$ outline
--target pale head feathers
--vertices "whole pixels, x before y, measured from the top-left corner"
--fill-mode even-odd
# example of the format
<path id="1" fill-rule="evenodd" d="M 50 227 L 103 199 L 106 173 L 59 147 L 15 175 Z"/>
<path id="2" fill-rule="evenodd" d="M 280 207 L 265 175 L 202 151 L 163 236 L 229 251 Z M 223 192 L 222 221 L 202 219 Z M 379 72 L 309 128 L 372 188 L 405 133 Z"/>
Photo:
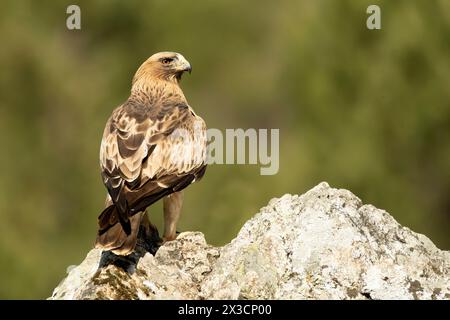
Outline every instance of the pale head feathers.
<path id="1" fill-rule="evenodd" d="M 176 84 L 181 80 L 181 77 L 184 72 L 191 72 L 192 68 L 189 62 L 181 54 L 174 52 L 160 52 L 153 55 L 144 62 L 138 69 L 134 76 L 132 83 L 132 87 L 142 87 L 153 81 L 164 81 Z"/>

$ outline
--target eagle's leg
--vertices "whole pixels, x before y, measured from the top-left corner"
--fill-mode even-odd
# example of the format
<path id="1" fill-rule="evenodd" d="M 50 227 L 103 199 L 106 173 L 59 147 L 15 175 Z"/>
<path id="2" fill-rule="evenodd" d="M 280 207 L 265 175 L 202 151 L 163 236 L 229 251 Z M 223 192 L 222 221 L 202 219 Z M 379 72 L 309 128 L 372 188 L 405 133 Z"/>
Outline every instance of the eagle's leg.
<path id="1" fill-rule="evenodd" d="M 163 240 L 164 242 L 174 240 L 177 235 L 176 226 L 180 216 L 183 199 L 183 192 L 179 191 L 171 194 L 163 199 L 164 219 L 164 231 Z"/>
<path id="2" fill-rule="evenodd" d="M 147 212 L 144 212 L 141 222 L 138 237 L 138 243 L 137 245 L 143 248 L 154 255 L 162 243 L 162 239 L 159 237 L 159 233 L 155 225 L 151 223 L 148 217 Z"/>

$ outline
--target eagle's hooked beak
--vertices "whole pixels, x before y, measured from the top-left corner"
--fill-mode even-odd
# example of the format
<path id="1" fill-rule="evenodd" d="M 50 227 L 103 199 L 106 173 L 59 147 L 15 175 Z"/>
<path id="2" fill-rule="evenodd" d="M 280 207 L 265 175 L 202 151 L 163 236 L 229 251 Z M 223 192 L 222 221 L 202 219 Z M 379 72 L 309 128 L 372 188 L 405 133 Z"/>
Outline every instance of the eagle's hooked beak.
<path id="1" fill-rule="evenodd" d="M 190 73 L 192 72 L 192 67 L 191 65 L 183 56 L 179 55 L 178 60 L 178 64 L 177 68 L 179 71 L 186 72 L 186 71 Z"/>
<path id="2" fill-rule="evenodd" d="M 184 72 L 189 72 L 190 75 L 192 71 L 192 67 L 188 61 L 185 61 L 187 62 L 183 65 L 182 70 Z"/>

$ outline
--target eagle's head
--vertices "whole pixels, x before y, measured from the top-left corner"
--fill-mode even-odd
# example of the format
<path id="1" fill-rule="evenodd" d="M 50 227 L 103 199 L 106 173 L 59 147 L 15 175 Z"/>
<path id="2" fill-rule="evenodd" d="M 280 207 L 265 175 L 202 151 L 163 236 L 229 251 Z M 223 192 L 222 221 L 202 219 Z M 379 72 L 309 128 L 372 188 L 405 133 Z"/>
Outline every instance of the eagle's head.
<path id="1" fill-rule="evenodd" d="M 190 64 L 181 54 L 174 52 L 160 52 L 153 55 L 144 62 L 139 68 L 134 76 L 133 83 L 137 81 L 141 78 L 149 78 L 159 80 L 173 81 L 178 83 L 181 79 L 182 74 L 187 71 L 189 73 L 193 70 Z"/>

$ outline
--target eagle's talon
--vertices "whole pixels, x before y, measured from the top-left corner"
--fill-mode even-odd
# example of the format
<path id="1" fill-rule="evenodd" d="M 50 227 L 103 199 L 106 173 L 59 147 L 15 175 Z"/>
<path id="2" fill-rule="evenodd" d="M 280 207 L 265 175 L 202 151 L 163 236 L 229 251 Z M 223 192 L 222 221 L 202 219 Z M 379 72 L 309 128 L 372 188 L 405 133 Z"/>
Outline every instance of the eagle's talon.
<path id="1" fill-rule="evenodd" d="M 162 244 L 166 244 L 164 243 L 175 240 L 177 238 L 177 234 L 174 236 L 164 236 L 162 239 Z"/>

